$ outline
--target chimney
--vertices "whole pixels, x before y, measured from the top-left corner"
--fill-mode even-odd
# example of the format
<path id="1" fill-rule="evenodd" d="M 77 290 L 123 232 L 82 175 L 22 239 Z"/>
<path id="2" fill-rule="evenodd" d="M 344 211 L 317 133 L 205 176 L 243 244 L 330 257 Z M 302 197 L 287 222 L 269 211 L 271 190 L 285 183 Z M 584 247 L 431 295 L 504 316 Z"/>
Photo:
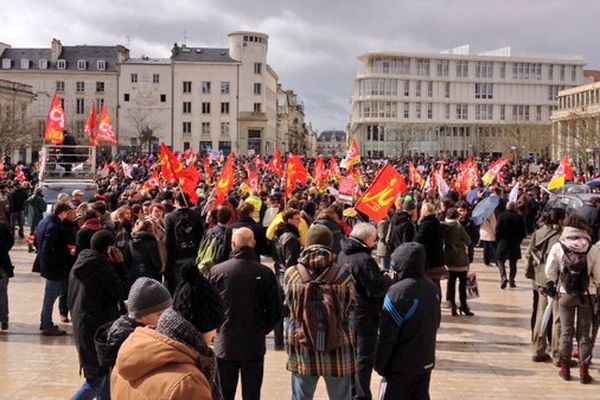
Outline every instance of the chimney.
<path id="1" fill-rule="evenodd" d="M 116 46 L 117 50 L 117 62 L 119 63 L 123 63 L 128 61 L 129 59 L 129 49 L 122 45 L 118 45 Z"/>
<path id="2" fill-rule="evenodd" d="M 62 45 L 59 39 L 53 38 L 51 45 L 51 62 L 54 63 L 59 59 L 62 52 Z"/>

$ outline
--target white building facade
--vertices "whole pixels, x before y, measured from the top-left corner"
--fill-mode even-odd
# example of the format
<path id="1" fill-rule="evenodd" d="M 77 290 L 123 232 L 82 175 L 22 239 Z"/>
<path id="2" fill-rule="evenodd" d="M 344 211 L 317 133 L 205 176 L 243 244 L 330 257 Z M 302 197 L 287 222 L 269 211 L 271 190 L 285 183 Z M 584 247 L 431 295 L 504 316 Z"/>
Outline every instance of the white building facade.
<path id="1" fill-rule="evenodd" d="M 550 116 L 557 103 L 557 93 L 562 89 L 579 85 L 583 82 L 583 59 L 579 57 L 512 56 L 509 48 L 478 54 L 471 54 L 468 45 L 439 53 L 384 52 L 362 54 L 359 58 L 363 65 L 354 82 L 350 128 L 350 136 L 358 139 L 363 154 L 378 157 L 411 154 L 465 156 L 469 154 L 514 152 L 520 155 L 528 152 L 541 153 L 549 150 Z"/>

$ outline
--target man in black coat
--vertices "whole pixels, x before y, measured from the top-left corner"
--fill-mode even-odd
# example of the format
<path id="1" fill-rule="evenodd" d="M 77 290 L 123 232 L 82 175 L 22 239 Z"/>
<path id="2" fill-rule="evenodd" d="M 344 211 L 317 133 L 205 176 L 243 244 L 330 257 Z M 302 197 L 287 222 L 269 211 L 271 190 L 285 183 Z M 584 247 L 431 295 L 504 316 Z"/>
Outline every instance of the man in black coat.
<path id="1" fill-rule="evenodd" d="M 395 213 L 391 218 L 388 237 L 385 238 L 391 250 L 392 251 L 403 243 L 414 241 L 415 233 L 415 226 L 412 220 L 412 213 L 414 209 L 414 202 L 410 201 L 406 201 L 402 205 L 401 211 Z"/>
<path id="2" fill-rule="evenodd" d="M 370 389 L 371 376 L 373 365 L 374 352 L 377 339 L 377 332 L 383 299 L 391 280 L 381 272 L 371 253 L 377 242 L 377 229 L 369 223 L 358 223 L 353 229 L 349 238 L 342 240 L 342 250 L 338 256 L 338 263 L 351 272 L 355 282 L 356 294 L 356 305 L 354 311 L 353 327 L 356 334 L 356 354 L 357 370 L 352 383 L 353 399 L 372 400 L 372 395 Z"/>
<path id="3" fill-rule="evenodd" d="M 14 244 L 14 238 L 8 224 L 4 219 L 2 215 L 0 215 L 0 330 L 4 331 L 9 328 L 9 310 L 8 287 L 9 279 L 14 276 L 13 266 L 9 253 Z"/>
<path id="4" fill-rule="evenodd" d="M 94 334 L 102 325 L 115 320 L 119 317 L 119 303 L 126 299 L 128 289 L 126 268 L 123 264 L 123 254 L 115 246 L 115 236 L 107 230 L 100 230 L 93 235 L 91 241 L 91 249 L 83 250 L 79 255 L 70 273 L 69 280 L 68 303 L 71 310 L 73 325 L 73 336 L 79 357 L 80 365 L 86 380 L 74 397 L 79 398 L 90 398 L 109 399 L 109 377 L 107 368 L 100 367 L 94 342 Z"/>
<path id="5" fill-rule="evenodd" d="M 496 231 L 497 250 L 496 251 L 497 265 L 499 270 L 501 281 L 501 289 L 505 289 L 509 282 L 511 288 L 516 287 L 515 281 L 517 270 L 517 263 L 521 256 L 521 243 L 526 236 L 526 227 L 524 218 L 517 212 L 515 203 L 509 202 L 506 207 L 506 211 L 500 215 L 497 226 Z M 506 268 L 505 264 L 508 259 L 510 270 L 508 280 L 506 273 Z"/>
<path id="6" fill-rule="evenodd" d="M 231 252 L 231 240 L 233 231 L 242 227 L 247 227 L 253 231 L 256 242 L 255 251 L 258 260 L 260 263 L 260 255 L 267 254 L 268 250 L 264 229 L 252 217 L 254 210 L 254 205 L 247 202 L 242 202 L 237 209 L 237 215 L 238 217 L 236 222 L 227 226 L 225 233 L 225 239 L 223 251 L 223 255 L 224 259 L 221 261 L 228 259 Z"/>
<path id="7" fill-rule="evenodd" d="M 222 392 L 225 400 L 234 400 L 238 378 L 241 371 L 243 399 L 248 400 L 259 400 L 262 385 L 266 336 L 281 318 L 281 310 L 277 285 L 274 274 L 268 267 L 257 262 L 254 250 L 255 242 L 252 230 L 244 227 L 237 230 L 232 237 L 232 252 L 229 260 L 215 266 L 210 270 L 209 280 L 222 297 L 225 307 L 224 321 L 214 342 L 214 347 Z"/>
<path id="8" fill-rule="evenodd" d="M 52 214 L 48 216 L 37 225 L 34 242 L 37 252 L 33 270 L 40 273 L 46 280 L 43 303 L 41 314 L 41 326 L 42 334 L 46 336 L 57 336 L 67 334 L 64 330 L 59 329 L 52 321 L 52 312 L 54 303 L 59 296 L 66 294 L 67 281 L 70 267 L 72 262 L 68 244 L 68 238 L 63 223 L 74 209 L 66 203 L 57 203 Z"/>
<path id="9" fill-rule="evenodd" d="M 441 321 L 440 304 L 440 290 L 425 274 L 426 250 L 421 244 L 413 242 L 403 244 L 395 250 L 391 257 L 391 265 L 396 274 L 394 283 L 388 290 L 385 296 L 378 340 L 376 347 L 374 369 L 383 376 L 380 395 L 381 400 L 429 399 L 429 384 L 435 361 L 436 335 Z"/>
<path id="10" fill-rule="evenodd" d="M 11 195 L 10 205 L 11 203 L 10 224 L 14 235 L 14 230 L 18 225 L 18 233 L 20 238 L 23 239 L 24 237 L 24 213 L 25 203 L 28 198 L 30 194 L 26 188 L 20 184 L 17 183 L 15 188 Z M 27 181 L 23 184 L 28 185 Z"/>

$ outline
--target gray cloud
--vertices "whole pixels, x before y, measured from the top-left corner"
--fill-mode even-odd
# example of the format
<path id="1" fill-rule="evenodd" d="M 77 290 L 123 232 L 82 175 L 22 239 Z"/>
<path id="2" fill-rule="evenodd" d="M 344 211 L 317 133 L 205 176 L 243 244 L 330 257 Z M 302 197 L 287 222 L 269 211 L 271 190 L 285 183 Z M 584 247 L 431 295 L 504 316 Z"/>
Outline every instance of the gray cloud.
<path id="1" fill-rule="evenodd" d="M 345 128 L 350 115 L 350 98 L 354 76 L 360 67 L 357 56 L 368 51 L 381 50 L 435 51 L 469 43 L 476 52 L 510 45 L 516 53 L 582 54 L 590 68 L 600 67 L 600 57 L 596 45 L 600 30 L 595 18 L 600 10 L 600 3 L 592 0 L 482 0 L 342 1 L 306 0 L 302 1 L 192 0 L 161 1 L 151 0 L 81 2 L 77 0 L 57 0 L 53 2 L 31 0 L 3 5 L 0 9 L 0 40 L 16 47 L 47 47 L 52 37 L 59 37 L 64 44 L 126 44 L 129 35 L 132 54 L 168 57 L 174 41 L 182 42 L 185 30 L 190 45 L 220 47 L 227 47 L 227 32 L 244 29 L 263 31 L 270 35 L 269 62 L 278 73 L 283 87 L 295 89 L 305 103 L 307 118 L 318 129 Z"/>

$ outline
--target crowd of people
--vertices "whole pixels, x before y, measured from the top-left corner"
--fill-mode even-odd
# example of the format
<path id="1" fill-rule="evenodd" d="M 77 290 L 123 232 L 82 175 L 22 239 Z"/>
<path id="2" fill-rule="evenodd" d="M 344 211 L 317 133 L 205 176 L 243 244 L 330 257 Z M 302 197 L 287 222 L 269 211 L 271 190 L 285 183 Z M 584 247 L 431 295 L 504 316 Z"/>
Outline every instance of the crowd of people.
<path id="1" fill-rule="evenodd" d="M 600 314 L 595 288 L 600 284 L 600 249 L 595 246 L 600 230 L 600 196 L 575 213 L 545 206 L 550 194 L 538 186 L 548 180 L 557 164 L 539 163 L 534 173 L 530 161 L 506 165 L 499 183 L 479 187 L 473 200 L 452 189 L 445 193 L 413 183 L 393 204 L 384 219 L 376 223 L 337 197 L 337 184 L 333 178 L 325 189 L 310 181 L 285 194 L 285 180 L 266 168 L 259 168 L 260 190 L 245 190 L 243 185 L 251 159 L 237 157 L 235 186 L 219 205 L 213 193 L 214 179 L 198 183 L 196 203 L 172 181 L 149 187 L 143 183 L 157 169 L 154 156 L 125 160 L 128 172 L 118 162 L 100 164 L 95 197 L 86 200 L 83 192 L 63 193 L 45 216 L 47 206 L 32 167 L 24 180 L 16 178 L 12 167 L 5 164 L 0 182 L 0 329 L 9 330 L 8 283 L 15 273 L 9 256 L 16 237 L 26 241 L 36 258 L 32 268 L 46 280 L 39 324 L 42 336 L 63 336 L 67 332 L 52 319 L 57 299 L 61 324 L 72 323 L 74 341 L 85 381 L 73 399 L 145 398 L 234 400 L 240 376 L 243 399 L 260 399 L 268 334 L 273 331 L 275 350 L 287 351 L 293 399 L 312 399 L 319 377 L 323 378 L 330 399 L 372 399 L 371 384 L 373 369 L 381 376 L 380 399 L 427 399 L 442 308 L 447 308 L 453 317 L 474 316 L 468 304 L 467 285 L 476 246 L 483 247 L 483 264 L 498 267 L 500 289 L 515 288 L 518 260 L 526 258 L 526 277 L 532 281 L 533 301 L 531 324 L 534 362 L 555 361 L 562 379 L 570 379 L 570 367 L 579 365 L 581 383 L 590 383 L 589 367 Z M 458 160 L 436 161 L 430 158 L 408 158 L 386 160 L 406 175 L 409 161 L 422 166 L 424 176 L 436 168 L 450 181 L 458 174 Z M 498 198 L 496 209 L 478 225 L 470 218 L 474 206 L 486 196 Z M 361 162 L 363 190 L 372 182 L 384 161 L 367 159 Z M 532 236 L 524 258 L 520 248 L 528 234 Z M 491 160 L 476 160 L 483 171 Z M 519 182 L 518 191 L 509 199 L 510 190 Z M 206 173 L 203 163 L 195 161 L 202 174 Z M 219 174 L 219 162 L 214 163 L 214 174 Z M 308 170 L 315 160 L 306 160 Z"/>

